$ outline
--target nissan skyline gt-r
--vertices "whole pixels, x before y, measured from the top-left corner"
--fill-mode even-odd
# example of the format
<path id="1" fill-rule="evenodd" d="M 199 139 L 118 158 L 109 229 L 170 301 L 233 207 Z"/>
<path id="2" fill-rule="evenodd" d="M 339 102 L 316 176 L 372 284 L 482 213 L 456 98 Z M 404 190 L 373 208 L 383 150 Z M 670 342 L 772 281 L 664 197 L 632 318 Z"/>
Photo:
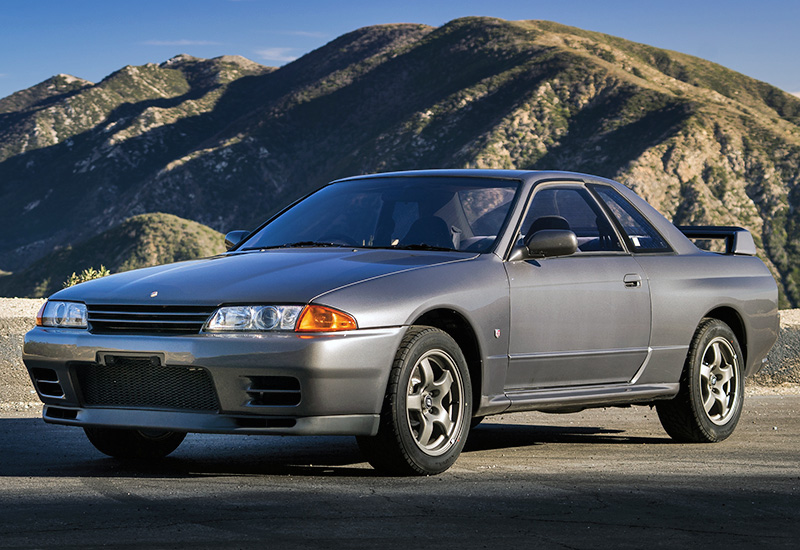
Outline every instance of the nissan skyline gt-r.
<path id="1" fill-rule="evenodd" d="M 778 334 L 777 284 L 759 258 L 750 232 L 737 227 L 698 226 L 677 228 L 626 186 L 598 177 L 568 172 L 468 170 L 434 170 L 359 176 L 332 182 L 283 210 L 254 231 L 232 231 L 226 237 L 228 252 L 215 257 L 131 271 L 79 284 L 52 294 L 37 316 L 37 326 L 26 335 L 22 357 L 44 406 L 43 419 L 50 423 L 82 427 L 96 449 L 115 458 L 160 458 L 175 450 L 188 432 L 243 434 L 354 434 L 366 459 L 378 470 L 395 474 L 437 474 L 454 464 L 471 430 L 484 416 L 517 411 L 575 412 L 588 407 L 654 405 L 665 431 L 678 442 L 715 442 L 730 437 L 742 413 L 745 377 L 757 372 Z M 721 242 L 720 252 L 701 250 L 693 240 Z"/>

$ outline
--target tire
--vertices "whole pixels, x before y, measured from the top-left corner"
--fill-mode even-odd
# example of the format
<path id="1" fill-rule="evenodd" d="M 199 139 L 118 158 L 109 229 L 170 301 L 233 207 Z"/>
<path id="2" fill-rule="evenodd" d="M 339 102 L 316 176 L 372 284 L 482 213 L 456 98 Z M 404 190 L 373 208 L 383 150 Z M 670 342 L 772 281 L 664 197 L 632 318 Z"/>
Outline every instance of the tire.
<path id="1" fill-rule="evenodd" d="M 477 427 L 485 418 L 485 416 L 475 416 L 471 418 L 470 425 L 470 430 L 471 430 Z"/>
<path id="2" fill-rule="evenodd" d="M 732 434 L 742 413 L 744 394 L 743 355 L 736 336 L 727 324 L 717 319 L 703 319 L 692 340 L 681 377 L 679 394 L 673 399 L 656 403 L 656 407 L 660 421 L 666 432 L 674 439 L 681 442 L 706 443 L 722 441 Z"/>
<path id="3" fill-rule="evenodd" d="M 357 440 L 362 453 L 373 467 L 383 473 L 394 475 L 434 475 L 447 470 L 456 460 L 463 448 L 468 434 L 472 409 L 472 390 L 468 368 L 462 352 L 454 340 L 441 330 L 431 327 L 413 326 L 407 332 L 395 356 L 384 401 L 378 433 L 375 437 L 358 436 Z"/>
<path id="4" fill-rule="evenodd" d="M 101 452 L 109 456 L 120 459 L 157 459 L 165 457 L 175 450 L 187 435 L 181 432 L 94 427 L 85 427 L 84 430 L 87 437 L 94 447 Z"/>

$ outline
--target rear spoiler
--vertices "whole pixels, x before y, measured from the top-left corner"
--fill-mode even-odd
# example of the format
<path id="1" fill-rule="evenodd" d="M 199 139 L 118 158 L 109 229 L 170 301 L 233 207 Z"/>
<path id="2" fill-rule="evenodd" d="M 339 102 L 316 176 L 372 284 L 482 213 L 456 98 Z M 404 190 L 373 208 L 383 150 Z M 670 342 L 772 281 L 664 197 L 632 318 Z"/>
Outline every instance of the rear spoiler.
<path id="1" fill-rule="evenodd" d="M 757 250 L 753 238 L 750 232 L 744 228 L 733 226 L 678 226 L 678 229 L 687 237 L 691 239 L 712 240 L 721 239 L 725 239 L 725 254 L 732 255 L 743 255 L 756 256 Z"/>

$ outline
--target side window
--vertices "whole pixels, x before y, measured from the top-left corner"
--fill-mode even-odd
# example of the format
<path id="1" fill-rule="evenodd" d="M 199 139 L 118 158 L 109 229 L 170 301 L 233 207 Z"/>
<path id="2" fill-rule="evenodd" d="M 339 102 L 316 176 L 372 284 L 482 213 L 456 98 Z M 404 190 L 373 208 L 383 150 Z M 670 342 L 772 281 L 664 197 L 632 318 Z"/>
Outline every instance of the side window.
<path id="1" fill-rule="evenodd" d="M 619 222 L 627 236 L 631 250 L 638 253 L 657 252 L 665 252 L 673 250 L 658 232 L 635 207 L 616 191 L 609 187 L 600 185 L 591 187 L 606 205 Z"/>
<path id="2" fill-rule="evenodd" d="M 616 234 L 601 208 L 585 189 L 573 187 L 548 187 L 536 191 L 521 229 L 523 236 L 544 229 L 567 229 L 573 231 L 578 238 L 579 252 L 605 251 L 622 251 L 623 249 Z"/>

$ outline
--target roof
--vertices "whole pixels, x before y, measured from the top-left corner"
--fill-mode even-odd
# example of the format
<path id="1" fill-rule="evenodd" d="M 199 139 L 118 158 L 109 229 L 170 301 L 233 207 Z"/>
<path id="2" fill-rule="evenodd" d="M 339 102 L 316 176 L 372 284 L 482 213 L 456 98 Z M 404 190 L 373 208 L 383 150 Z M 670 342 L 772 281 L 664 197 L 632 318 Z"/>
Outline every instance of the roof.
<path id="1" fill-rule="evenodd" d="M 528 181 L 554 179 L 576 179 L 584 181 L 611 183 L 616 183 L 611 180 L 588 174 L 566 171 L 523 170 L 487 169 L 429 169 L 427 170 L 420 170 L 400 171 L 361 175 L 344 178 L 331 182 L 347 181 L 370 178 L 407 177 L 464 177 L 510 179 L 514 179 Z"/>

